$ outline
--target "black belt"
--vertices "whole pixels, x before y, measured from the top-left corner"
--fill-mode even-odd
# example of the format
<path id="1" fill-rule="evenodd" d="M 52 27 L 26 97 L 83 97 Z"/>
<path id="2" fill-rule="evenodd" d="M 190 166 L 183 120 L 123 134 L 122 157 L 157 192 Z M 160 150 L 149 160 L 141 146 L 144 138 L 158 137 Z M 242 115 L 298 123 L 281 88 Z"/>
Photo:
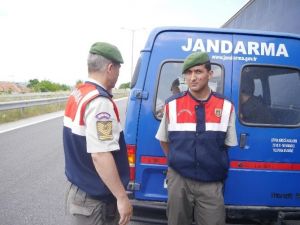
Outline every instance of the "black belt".
<path id="1" fill-rule="evenodd" d="M 87 193 L 86 192 L 86 197 L 96 200 L 107 202 L 111 202 L 116 200 L 114 196 L 113 195 L 109 195 L 101 196 L 91 195 Z"/>

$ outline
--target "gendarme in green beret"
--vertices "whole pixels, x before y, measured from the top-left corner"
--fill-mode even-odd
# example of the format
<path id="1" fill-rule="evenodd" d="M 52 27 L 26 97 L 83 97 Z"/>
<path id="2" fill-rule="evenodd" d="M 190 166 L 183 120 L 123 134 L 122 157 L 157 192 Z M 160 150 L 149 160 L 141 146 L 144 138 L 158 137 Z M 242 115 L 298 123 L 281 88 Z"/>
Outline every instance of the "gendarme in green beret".
<path id="1" fill-rule="evenodd" d="M 121 64 L 124 63 L 122 56 L 118 48 L 115 46 L 111 44 L 104 42 L 95 42 L 91 47 L 89 52 L 93 54 L 97 54 L 102 56 L 108 59 Z"/>
<path id="2" fill-rule="evenodd" d="M 209 55 L 205 52 L 195 52 L 191 54 L 185 59 L 183 66 L 182 73 L 183 73 L 187 70 L 194 66 L 204 64 L 210 61 Z"/>

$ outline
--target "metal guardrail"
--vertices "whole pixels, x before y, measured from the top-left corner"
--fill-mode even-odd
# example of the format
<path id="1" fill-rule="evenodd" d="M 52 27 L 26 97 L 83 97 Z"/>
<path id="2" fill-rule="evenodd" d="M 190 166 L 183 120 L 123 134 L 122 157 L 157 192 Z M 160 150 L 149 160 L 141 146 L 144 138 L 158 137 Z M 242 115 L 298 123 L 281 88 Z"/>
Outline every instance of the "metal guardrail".
<path id="1" fill-rule="evenodd" d="M 67 92 L 43 92 L 25 93 L 15 93 L 9 94 L 1 93 L 0 91 L 0 102 L 5 102 L 20 101 L 27 100 L 40 99 L 44 99 L 61 97 L 65 97 L 69 96 L 71 92 L 69 91 L 65 91 Z"/>
<path id="2" fill-rule="evenodd" d="M 40 99 L 22 100 L 18 101 L 0 102 L 0 111 L 25 108 L 35 106 L 51 104 L 59 103 L 64 102 L 67 100 L 68 96 L 59 96 L 61 97 L 44 98 Z M 120 90 L 113 90 L 113 93 L 114 97 L 118 98 L 126 96 L 128 96 L 129 92 L 129 90 L 122 89 Z"/>
<path id="3" fill-rule="evenodd" d="M 0 111 L 7 110 L 22 108 L 30 107 L 40 105 L 45 105 L 49 104 L 65 102 L 66 101 L 68 97 L 57 97 L 53 98 L 42 99 L 26 100 L 20 101 L 4 102 L 0 102 Z"/>

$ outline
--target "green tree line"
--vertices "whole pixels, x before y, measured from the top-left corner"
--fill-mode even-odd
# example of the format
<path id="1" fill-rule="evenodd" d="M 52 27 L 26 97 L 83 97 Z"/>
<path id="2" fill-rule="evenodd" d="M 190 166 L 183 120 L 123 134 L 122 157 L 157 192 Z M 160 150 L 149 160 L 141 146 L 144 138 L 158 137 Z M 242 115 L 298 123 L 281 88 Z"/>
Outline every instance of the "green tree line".
<path id="1" fill-rule="evenodd" d="M 71 89 L 71 87 L 67 85 L 63 84 L 61 84 L 49 81 L 50 80 L 43 80 L 39 81 L 38 79 L 31 79 L 26 86 L 35 92 L 50 92 L 63 91 L 67 91 Z M 126 83 L 122 83 L 119 87 L 119 89 L 126 89 L 130 88 L 130 82 Z M 84 82 L 82 80 L 78 80 L 75 85 L 76 87 L 82 83 Z"/>
<path id="2" fill-rule="evenodd" d="M 70 87 L 64 84 L 55 83 L 48 80 L 44 80 L 40 81 L 37 79 L 31 79 L 33 80 L 29 80 L 29 84 L 26 86 L 31 89 L 35 92 L 51 92 L 62 91 L 66 91 L 70 90 Z"/>
<path id="3" fill-rule="evenodd" d="M 126 83 L 122 83 L 119 87 L 119 89 L 129 89 L 130 87 L 130 82 Z"/>
<path id="4" fill-rule="evenodd" d="M 127 83 L 123 83 L 119 85 L 118 89 L 130 89 L 130 84 L 132 83 L 128 82 Z M 76 87 L 77 87 L 81 84 L 85 82 L 81 80 L 77 80 L 76 83 Z"/>

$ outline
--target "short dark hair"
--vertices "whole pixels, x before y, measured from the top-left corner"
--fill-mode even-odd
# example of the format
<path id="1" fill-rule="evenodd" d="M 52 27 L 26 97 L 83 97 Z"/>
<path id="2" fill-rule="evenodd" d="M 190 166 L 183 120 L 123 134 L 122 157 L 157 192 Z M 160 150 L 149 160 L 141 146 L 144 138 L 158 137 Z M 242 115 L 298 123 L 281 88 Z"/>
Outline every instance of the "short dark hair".
<path id="1" fill-rule="evenodd" d="M 179 87 L 180 83 L 179 84 L 179 79 L 178 78 L 176 79 L 172 82 L 171 89 L 172 91 L 172 88 L 177 87 Z"/>
<path id="2" fill-rule="evenodd" d="M 207 62 L 204 64 L 203 64 L 208 71 L 212 70 L 211 69 L 211 62 L 209 61 Z"/>

